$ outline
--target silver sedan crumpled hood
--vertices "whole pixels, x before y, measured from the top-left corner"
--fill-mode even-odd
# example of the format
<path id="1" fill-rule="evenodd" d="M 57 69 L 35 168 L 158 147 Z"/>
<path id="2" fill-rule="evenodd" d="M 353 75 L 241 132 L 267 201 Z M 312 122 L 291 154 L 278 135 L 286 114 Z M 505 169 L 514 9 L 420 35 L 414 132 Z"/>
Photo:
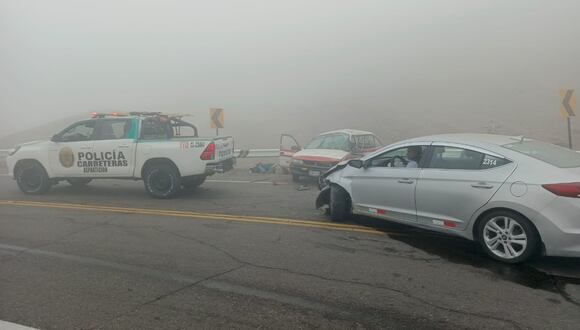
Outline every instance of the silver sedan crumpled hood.
<path id="1" fill-rule="evenodd" d="M 344 160 L 338 163 L 322 174 L 321 174 L 320 178 L 325 178 L 332 173 L 342 169 L 346 167 L 347 166 L 350 159 L 348 160 Z"/>
<path id="2" fill-rule="evenodd" d="M 343 160 L 335 165 L 325 172 L 320 175 L 318 179 L 318 186 L 319 190 L 322 190 L 329 185 L 326 179 L 331 174 L 341 170 L 348 166 L 348 162 L 351 160 Z"/>

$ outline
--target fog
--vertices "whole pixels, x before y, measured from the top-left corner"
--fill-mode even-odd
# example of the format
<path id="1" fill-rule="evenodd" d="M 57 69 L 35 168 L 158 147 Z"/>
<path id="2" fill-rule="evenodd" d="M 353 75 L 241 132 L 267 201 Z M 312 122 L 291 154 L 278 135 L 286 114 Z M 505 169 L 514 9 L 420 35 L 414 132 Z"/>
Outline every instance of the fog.
<path id="1" fill-rule="evenodd" d="M 337 128 L 356 128 L 374 131 L 387 143 L 403 138 L 442 132 L 488 131 L 511 134 L 524 134 L 558 143 L 566 141 L 565 124 L 559 112 L 559 88 L 580 88 L 580 46 L 578 42 L 580 1 L 507 1 L 385 1 L 304 1 L 63 1 L 0 1 L 0 137 L 66 118 L 77 118 L 92 111 L 155 111 L 191 113 L 202 134 L 216 134 L 209 127 L 208 108 L 224 107 L 226 128 L 220 133 L 235 135 L 238 147 L 276 147 L 280 132 L 293 133 L 303 143 L 316 133 Z"/>

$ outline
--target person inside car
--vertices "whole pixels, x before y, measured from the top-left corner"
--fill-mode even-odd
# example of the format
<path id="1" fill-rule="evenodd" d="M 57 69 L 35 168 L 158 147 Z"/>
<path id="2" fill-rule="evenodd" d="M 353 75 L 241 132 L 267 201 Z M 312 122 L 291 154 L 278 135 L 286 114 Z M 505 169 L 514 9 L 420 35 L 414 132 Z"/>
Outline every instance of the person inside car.
<path id="1" fill-rule="evenodd" d="M 407 150 L 407 158 L 408 162 L 406 166 L 408 168 L 418 168 L 418 162 L 419 162 L 421 158 L 421 154 L 422 150 L 420 146 L 410 146 Z"/>

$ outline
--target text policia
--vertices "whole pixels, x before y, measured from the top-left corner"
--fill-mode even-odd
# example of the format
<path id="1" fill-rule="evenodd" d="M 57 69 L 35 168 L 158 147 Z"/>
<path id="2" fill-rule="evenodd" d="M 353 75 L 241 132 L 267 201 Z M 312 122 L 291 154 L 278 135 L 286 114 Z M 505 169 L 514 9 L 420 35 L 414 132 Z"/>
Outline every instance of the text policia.
<path id="1" fill-rule="evenodd" d="M 78 157 L 77 166 L 82 167 L 84 173 L 104 173 L 108 172 L 108 167 L 124 167 L 128 166 L 128 162 L 125 156 L 122 151 L 113 151 L 109 152 L 78 152 Z"/>

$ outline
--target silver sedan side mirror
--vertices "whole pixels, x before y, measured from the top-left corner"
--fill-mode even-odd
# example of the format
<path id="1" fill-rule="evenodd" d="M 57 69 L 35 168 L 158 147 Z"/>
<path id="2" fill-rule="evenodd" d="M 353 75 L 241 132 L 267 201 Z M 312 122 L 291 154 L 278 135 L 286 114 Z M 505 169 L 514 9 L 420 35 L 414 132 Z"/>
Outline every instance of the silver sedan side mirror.
<path id="1" fill-rule="evenodd" d="M 348 162 L 348 165 L 355 168 L 360 168 L 364 167 L 364 162 L 362 160 L 358 159 L 353 159 Z"/>

